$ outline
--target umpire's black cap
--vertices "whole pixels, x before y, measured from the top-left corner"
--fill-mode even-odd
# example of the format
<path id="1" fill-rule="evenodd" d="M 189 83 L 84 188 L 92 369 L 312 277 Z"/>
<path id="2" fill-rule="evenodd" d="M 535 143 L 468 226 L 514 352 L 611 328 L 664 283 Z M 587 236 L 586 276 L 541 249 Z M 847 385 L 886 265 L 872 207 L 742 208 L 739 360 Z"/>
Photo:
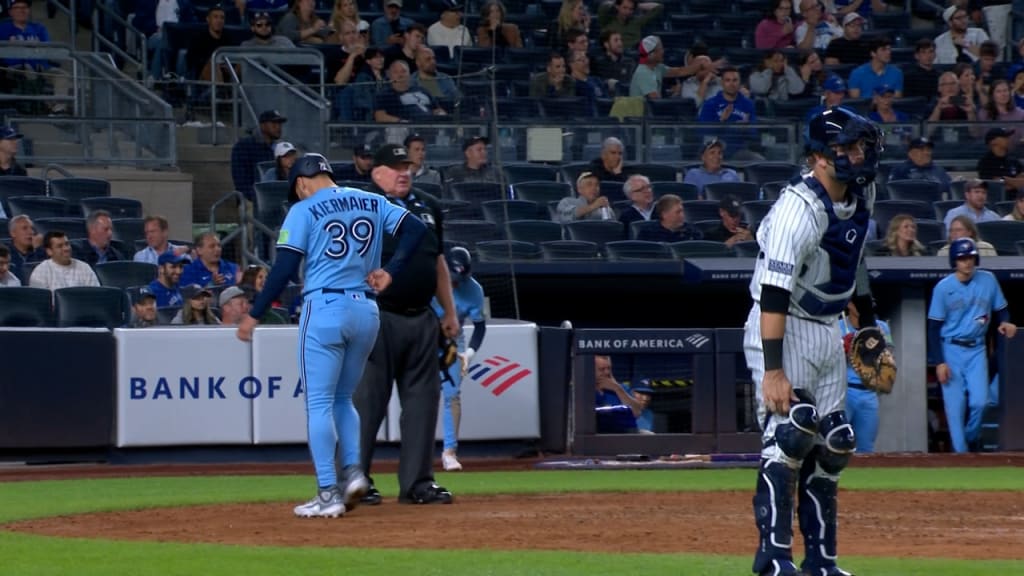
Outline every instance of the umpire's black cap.
<path id="1" fill-rule="evenodd" d="M 413 163 L 409 157 L 407 149 L 404 146 L 396 144 L 386 144 L 378 148 L 374 156 L 374 167 L 382 166 L 397 167 Z"/>
<path id="2" fill-rule="evenodd" d="M 333 172 L 329 162 L 324 156 L 314 153 L 307 153 L 296 160 L 289 172 L 289 191 L 288 200 L 291 205 L 300 200 L 295 188 L 298 177 L 313 177 L 319 174 L 325 173 L 333 177 Z"/>

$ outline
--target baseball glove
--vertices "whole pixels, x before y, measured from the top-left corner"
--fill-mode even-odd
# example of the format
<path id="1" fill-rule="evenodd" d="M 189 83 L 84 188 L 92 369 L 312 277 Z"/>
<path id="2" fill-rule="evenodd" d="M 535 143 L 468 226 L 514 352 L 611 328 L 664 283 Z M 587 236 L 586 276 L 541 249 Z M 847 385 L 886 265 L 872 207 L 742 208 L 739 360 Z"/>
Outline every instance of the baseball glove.
<path id="1" fill-rule="evenodd" d="M 846 349 L 850 365 L 860 378 L 864 386 L 875 391 L 886 394 L 890 393 L 895 383 L 897 370 L 893 353 L 893 347 L 886 342 L 884 335 L 880 328 L 872 326 L 863 328 L 846 341 Z"/>
<path id="2" fill-rule="evenodd" d="M 458 360 L 458 346 L 454 339 L 444 337 L 443 332 L 439 340 L 439 359 L 440 367 L 442 371 L 446 370 Z"/>

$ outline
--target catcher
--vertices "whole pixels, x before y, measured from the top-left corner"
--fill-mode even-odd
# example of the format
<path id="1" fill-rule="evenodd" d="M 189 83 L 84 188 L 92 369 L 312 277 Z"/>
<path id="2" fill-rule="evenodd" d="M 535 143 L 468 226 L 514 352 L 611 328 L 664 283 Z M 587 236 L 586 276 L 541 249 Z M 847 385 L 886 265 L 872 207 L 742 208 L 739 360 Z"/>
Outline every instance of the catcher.
<path id="1" fill-rule="evenodd" d="M 888 389 L 884 390 L 878 387 L 879 373 L 885 372 L 887 379 L 895 377 L 895 368 L 893 355 L 891 351 L 891 331 L 889 325 L 881 319 L 877 321 L 878 328 L 884 335 L 884 340 L 880 344 L 885 353 L 873 355 L 884 365 L 880 369 L 876 369 L 874 360 L 864 361 L 864 354 L 872 355 L 872 351 L 865 345 L 871 337 L 877 337 L 870 327 L 861 332 L 857 353 L 853 350 L 856 333 L 861 330 L 860 315 L 852 301 L 840 321 L 840 329 L 844 337 L 844 346 L 847 356 L 847 380 L 846 411 L 848 419 L 854 430 L 856 441 L 856 452 L 861 453 L 873 453 L 879 426 L 878 405 L 878 392 L 889 393 L 893 383 L 889 382 Z M 866 379 L 861 376 L 862 370 L 875 370 Z"/>

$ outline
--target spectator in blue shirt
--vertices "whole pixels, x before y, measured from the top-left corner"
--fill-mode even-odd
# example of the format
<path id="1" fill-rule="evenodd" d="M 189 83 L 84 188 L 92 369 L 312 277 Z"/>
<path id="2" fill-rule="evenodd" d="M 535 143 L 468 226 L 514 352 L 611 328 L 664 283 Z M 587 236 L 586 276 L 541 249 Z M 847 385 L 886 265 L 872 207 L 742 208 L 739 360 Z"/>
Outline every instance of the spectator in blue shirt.
<path id="1" fill-rule="evenodd" d="M 89 214 L 86 222 L 87 234 L 87 252 L 81 255 L 80 259 L 91 265 L 102 264 L 115 261 L 124 260 L 123 255 L 111 245 L 112 235 L 112 222 L 109 212 L 102 210 L 95 210 Z"/>
<path id="2" fill-rule="evenodd" d="M 416 22 L 400 15 L 403 4 L 403 0 L 382 0 L 384 4 L 384 14 L 371 23 L 371 41 L 372 45 L 382 49 L 390 45 L 398 45 L 403 43 L 403 32 L 407 27 L 411 26 Z"/>
<path id="3" fill-rule="evenodd" d="M 944 219 L 944 225 L 948 231 L 952 221 L 958 216 L 965 216 L 977 223 L 981 222 L 996 221 L 1002 219 L 999 215 L 986 207 L 988 188 L 987 180 L 973 179 L 967 182 L 964 188 L 965 203 L 948 211 Z"/>
<path id="4" fill-rule="evenodd" d="M 282 136 L 282 125 L 288 120 L 276 110 L 268 110 L 261 113 L 259 117 L 259 133 L 239 140 L 232 149 L 231 160 L 231 171 L 235 190 L 243 194 L 248 200 L 252 201 L 254 197 L 253 185 L 257 178 L 257 169 L 260 162 L 274 160 L 272 145 Z"/>
<path id="5" fill-rule="evenodd" d="M 7 58 L 2 61 L 3 66 L 8 68 L 8 74 L 15 82 L 19 91 L 26 94 L 38 94 L 43 92 L 44 79 L 34 73 L 45 71 L 52 82 L 54 94 L 62 96 L 68 95 L 70 86 L 67 75 L 59 68 L 53 67 L 49 60 L 41 59 Z M 9 9 L 9 20 L 0 21 L 0 41 L 9 42 L 28 42 L 49 43 L 50 38 L 46 27 L 40 23 L 30 22 L 30 0 L 12 0 Z M 66 105 L 62 102 L 55 102 L 49 107 L 52 114 L 61 114 L 66 112 Z"/>
<path id="6" fill-rule="evenodd" d="M 892 55 L 890 39 L 884 35 L 872 39 L 870 50 L 871 60 L 859 66 L 852 71 L 848 81 L 850 98 L 859 98 L 873 94 L 876 86 L 885 85 L 891 86 L 895 92 L 895 97 L 901 97 L 903 90 L 903 73 L 899 68 L 890 64 Z"/>
<path id="7" fill-rule="evenodd" d="M 178 256 L 187 254 L 190 250 L 188 246 L 178 246 L 171 244 L 168 240 L 168 221 L 162 216 L 155 215 L 146 217 L 144 221 L 144 233 L 147 246 L 134 254 L 133 261 L 142 262 L 158 265 L 159 257 L 166 253 Z"/>
<path id="8" fill-rule="evenodd" d="M 198 235 L 195 242 L 195 249 L 198 257 L 183 269 L 180 281 L 182 285 L 196 284 L 202 287 L 215 286 L 225 286 L 237 284 L 240 277 L 237 265 L 221 259 L 222 249 L 220 240 L 216 233 L 209 232 Z"/>
<path id="9" fill-rule="evenodd" d="M 645 227 L 638 235 L 638 240 L 671 243 L 692 240 L 701 240 L 703 236 L 699 230 L 686 223 L 682 199 L 678 196 L 673 194 L 666 194 L 655 203 L 655 211 L 661 225 L 657 227 Z"/>
<path id="10" fill-rule="evenodd" d="M 871 120 L 881 123 L 904 123 L 909 121 L 909 116 L 901 111 L 897 110 L 893 107 L 893 103 L 895 96 L 895 91 L 893 87 L 887 84 L 882 84 L 874 87 L 872 103 L 872 110 L 868 116 Z"/>
<path id="11" fill-rule="evenodd" d="M 706 100 L 699 111 L 698 122 L 743 123 L 756 123 L 755 103 L 741 92 L 740 74 L 737 68 L 728 67 L 721 70 L 722 91 L 716 95 Z"/>
<path id="12" fill-rule="evenodd" d="M 932 159 L 934 143 L 926 137 L 919 137 L 910 142 L 908 152 L 908 159 L 903 163 L 893 167 L 889 175 L 889 181 L 906 180 L 924 180 L 938 183 L 941 187 L 943 192 L 948 192 L 951 186 L 951 179 L 945 169 L 935 164 Z M 936 202 L 942 198 L 935 198 Z"/>
<path id="13" fill-rule="evenodd" d="M 172 253 L 168 252 L 160 255 L 158 261 L 157 278 L 148 285 L 156 300 L 158 308 L 173 306 L 182 306 L 183 300 L 179 282 L 183 272 L 183 268 L 188 259 L 184 256 L 177 256 Z"/>
<path id="14" fill-rule="evenodd" d="M 811 108 L 806 117 L 807 123 L 812 118 L 822 112 L 826 109 L 841 105 L 846 95 L 847 87 L 846 82 L 840 77 L 833 74 L 828 77 L 822 85 L 823 91 L 821 104 L 815 107 Z"/>
<path id="15" fill-rule="evenodd" d="M 685 174 L 684 181 L 697 187 L 698 195 L 703 197 L 703 188 L 708 184 L 716 182 L 735 182 L 740 181 L 739 175 L 733 169 L 721 166 L 726 146 L 725 142 L 716 138 L 712 138 L 703 145 L 701 156 L 702 166 L 689 169 Z"/>

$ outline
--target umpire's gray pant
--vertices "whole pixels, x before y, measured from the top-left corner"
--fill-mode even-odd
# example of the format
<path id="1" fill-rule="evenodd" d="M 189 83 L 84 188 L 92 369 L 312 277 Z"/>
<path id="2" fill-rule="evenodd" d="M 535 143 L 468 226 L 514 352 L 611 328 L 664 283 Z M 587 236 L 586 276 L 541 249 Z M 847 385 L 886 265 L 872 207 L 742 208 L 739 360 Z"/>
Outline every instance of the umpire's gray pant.
<path id="1" fill-rule="evenodd" d="M 361 451 L 360 457 L 363 470 L 369 476 L 378 431 L 387 411 L 392 389 L 392 381 L 396 381 L 402 410 L 400 421 L 401 443 L 398 475 L 400 495 L 408 495 L 414 488 L 435 482 L 432 469 L 435 433 L 441 389 L 438 356 L 439 320 L 430 308 L 419 314 L 407 316 L 380 309 L 380 328 L 376 343 L 370 355 L 361 381 L 353 397 L 355 406 L 360 415 Z"/>

